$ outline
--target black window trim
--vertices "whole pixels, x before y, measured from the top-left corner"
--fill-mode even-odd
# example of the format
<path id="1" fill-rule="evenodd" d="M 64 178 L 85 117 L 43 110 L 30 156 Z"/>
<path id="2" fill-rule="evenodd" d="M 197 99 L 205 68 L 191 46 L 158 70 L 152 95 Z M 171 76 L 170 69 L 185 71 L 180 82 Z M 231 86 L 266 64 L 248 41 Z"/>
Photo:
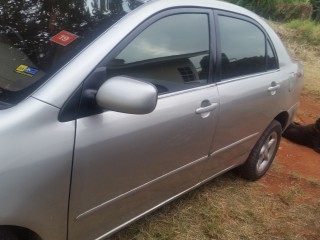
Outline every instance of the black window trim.
<path id="1" fill-rule="evenodd" d="M 236 80 L 243 79 L 254 76 L 264 75 L 274 71 L 279 71 L 279 62 L 278 58 L 277 53 L 270 37 L 266 31 L 263 26 L 261 26 L 258 22 L 251 18 L 247 16 L 240 14 L 232 12 L 221 10 L 214 10 L 214 20 L 216 29 L 215 30 L 217 46 L 216 51 L 216 64 L 215 68 L 216 76 L 216 81 L 217 83 L 221 82 L 232 81 Z M 273 54 L 275 56 L 277 68 L 276 69 L 268 70 L 261 72 L 246 75 L 238 76 L 226 79 L 222 79 L 221 76 L 221 42 L 220 33 L 219 16 L 222 16 L 229 17 L 245 21 L 250 23 L 254 25 L 261 30 L 264 35 L 265 39 L 265 50 L 267 53 L 267 43 L 269 43 Z"/>

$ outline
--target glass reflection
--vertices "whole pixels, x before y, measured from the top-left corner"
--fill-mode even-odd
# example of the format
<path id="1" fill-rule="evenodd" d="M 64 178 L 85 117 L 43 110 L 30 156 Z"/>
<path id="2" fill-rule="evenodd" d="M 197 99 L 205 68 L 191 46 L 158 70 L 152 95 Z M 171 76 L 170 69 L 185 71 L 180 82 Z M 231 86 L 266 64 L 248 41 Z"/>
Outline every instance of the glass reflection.
<path id="1" fill-rule="evenodd" d="M 150 82 L 157 86 L 159 93 L 173 92 L 191 88 L 207 84 L 209 69 L 209 35 L 208 16 L 205 14 L 181 14 L 167 17 L 156 22 L 147 28 L 122 50 L 118 56 L 109 63 L 108 68 L 108 76 L 111 77 L 119 75 L 125 75 Z"/>
<path id="2" fill-rule="evenodd" d="M 0 101 L 11 101 L 9 96 L 34 84 L 44 77 L 53 73 L 94 39 L 128 12 L 141 5 L 145 1 L 137 0 L 71 0 L 67 1 L 63 0 L 0 0 L 0 49 L 1 53 L 0 60 Z M 66 31 L 77 36 L 74 40 L 69 42 L 64 46 L 53 41 L 51 38 L 62 31 Z M 15 69 L 21 65 L 23 65 L 37 69 L 38 73 L 31 78 L 27 76 L 15 73 Z"/>

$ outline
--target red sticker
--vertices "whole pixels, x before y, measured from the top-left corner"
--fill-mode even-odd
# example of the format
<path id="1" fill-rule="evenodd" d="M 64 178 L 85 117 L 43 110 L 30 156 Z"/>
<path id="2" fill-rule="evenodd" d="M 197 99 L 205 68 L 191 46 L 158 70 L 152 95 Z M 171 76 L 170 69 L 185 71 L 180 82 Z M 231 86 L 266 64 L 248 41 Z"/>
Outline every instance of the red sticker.
<path id="1" fill-rule="evenodd" d="M 78 38 L 78 36 L 69 32 L 63 30 L 51 38 L 50 39 L 50 40 L 63 46 L 67 46 L 69 44 L 77 38 Z"/>

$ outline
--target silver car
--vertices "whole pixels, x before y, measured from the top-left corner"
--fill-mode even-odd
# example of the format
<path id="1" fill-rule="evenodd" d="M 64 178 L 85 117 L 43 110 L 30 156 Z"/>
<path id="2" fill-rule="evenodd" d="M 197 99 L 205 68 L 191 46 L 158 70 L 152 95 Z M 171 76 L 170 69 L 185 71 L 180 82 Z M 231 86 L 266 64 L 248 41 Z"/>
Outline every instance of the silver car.
<path id="1" fill-rule="evenodd" d="M 0 2 L 0 210 L 0 240 L 7 240 L 99 240 L 105 238 L 144 215 L 192 189 L 233 168 L 242 176 L 255 181 L 266 173 L 277 151 L 282 132 L 292 120 L 297 109 L 304 71 L 297 62 L 292 60 L 279 38 L 263 20 L 250 11 L 222 1 L 208 0 L 94 0 L 18 1 L 13 0 Z"/>

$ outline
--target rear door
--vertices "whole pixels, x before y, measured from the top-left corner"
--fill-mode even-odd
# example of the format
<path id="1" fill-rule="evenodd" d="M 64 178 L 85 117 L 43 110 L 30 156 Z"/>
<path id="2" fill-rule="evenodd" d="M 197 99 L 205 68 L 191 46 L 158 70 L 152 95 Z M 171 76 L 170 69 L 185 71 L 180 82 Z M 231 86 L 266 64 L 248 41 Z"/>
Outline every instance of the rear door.
<path id="1" fill-rule="evenodd" d="M 214 50 L 214 42 L 209 42 L 213 37 L 210 32 L 210 20 L 214 19 L 211 11 L 198 9 L 177 9 L 161 13 L 148 20 L 119 45 L 96 70 L 86 82 L 81 107 L 83 116 L 77 120 L 69 223 L 69 239 L 75 240 L 86 239 L 94 239 L 111 233 L 123 224 L 127 223 L 193 186 L 199 181 L 202 163 L 207 157 L 214 132 L 219 104 L 217 88 L 210 80 L 212 73 L 209 66 L 214 64 L 213 55 L 209 53 Z M 105 79 L 122 75 L 140 80 L 150 82 L 157 87 L 159 95 L 157 107 L 150 115 L 133 115 L 109 111 L 94 113 L 96 105 L 84 104 L 87 97 L 99 87 L 99 82 L 105 75 Z"/>
<path id="2" fill-rule="evenodd" d="M 220 11 L 216 11 L 216 17 L 218 48 L 218 77 L 220 81 L 218 83 L 218 89 L 220 96 L 220 106 L 219 121 L 215 135 L 214 143 L 209 150 L 212 157 L 209 161 L 202 177 L 205 179 L 209 177 L 213 174 L 223 169 L 237 165 L 245 161 L 250 151 L 254 146 L 260 135 L 269 124 L 276 116 L 279 110 L 277 106 L 285 90 L 282 84 L 285 80 L 283 74 L 280 73 L 276 54 L 269 38 L 267 34 L 259 24 L 252 19 L 236 14 Z"/>

